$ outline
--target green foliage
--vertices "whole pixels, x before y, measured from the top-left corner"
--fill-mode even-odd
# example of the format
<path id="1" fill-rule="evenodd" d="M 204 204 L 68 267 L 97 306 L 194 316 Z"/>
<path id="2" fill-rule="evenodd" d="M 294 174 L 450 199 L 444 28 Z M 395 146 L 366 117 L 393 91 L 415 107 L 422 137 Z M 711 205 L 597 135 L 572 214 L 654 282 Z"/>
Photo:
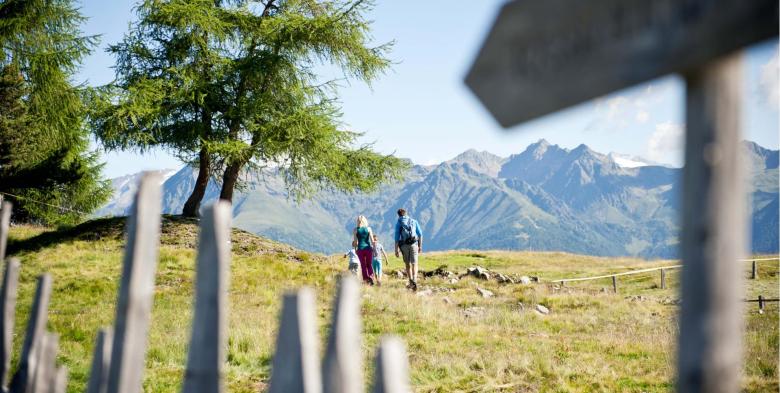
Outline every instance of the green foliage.
<path id="1" fill-rule="evenodd" d="M 283 173 L 290 193 L 296 197 L 303 197 L 320 188 L 329 187 L 351 191 L 370 191 L 386 180 L 397 177 L 408 165 L 395 157 L 374 152 L 370 145 L 356 146 L 360 134 L 345 129 L 341 123 L 336 81 L 322 81 L 317 72 L 319 66 L 340 69 L 345 80 L 357 80 L 369 84 L 391 64 L 385 56 L 391 45 L 370 46 L 370 25 L 363 15 L 372 6 L 369 1 L 305 0 L 255 1 L 145 0 L 137 6 L 138 20 L 120 43 L 109 49 L 117 58 L 117 80 L 94 93 L 92 126 L 106 148 L 144 151 L 153 145 L 167 148 L 186 162 L 194 163 L 202 149 L 213 159 L 212 173 L 223 172 L 223 198 L 227 188 L 231 192 L 239 172 L 248 166 L 257 169 L 272 167 Z"/>
<path id="2" fill-rule="evenodd" d="M 8 0 L 0 5 L 0 192 L 13 195 L 15 220 L 31 220 L 53 224 L 67 224 L 77 222 L 104 203 L 110 195 L 109 183 L 101 179 L 101 168 L 97 154 L 89 151 L 88 131 L 84 126 L 86 110 L 82 97 L 83 89 L 70 81 L 80 62 L 94 43 L 94 38 L 80 36 L 79 26 L 83 19 L 70 0 Z"/>

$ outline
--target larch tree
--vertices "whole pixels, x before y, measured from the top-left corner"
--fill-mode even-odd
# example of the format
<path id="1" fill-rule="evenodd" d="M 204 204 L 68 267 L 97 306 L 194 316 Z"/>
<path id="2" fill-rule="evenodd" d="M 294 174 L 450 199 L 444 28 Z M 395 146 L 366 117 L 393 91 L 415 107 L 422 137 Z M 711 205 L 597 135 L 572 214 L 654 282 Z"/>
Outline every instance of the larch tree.
<path id="1" fill-rule="evenodd" d="M 371 145 L 356 145 L 361 134 L 344 128 L 337 99 L 338 87 L 334 81 L 323 81 L 318 69 L 338 70 L 344 80 L 358 80 L 369 84 L 391 65 L 386 56 L 390 44 L 370 46 L 370 24 L 364 16 L 373 4 L 367 1 L 310 0 L 221 1 L 217 0 L 145 0 L 137 6 L 138 18 L 122 41 L 109 49 L 117 58 L 115 82 L 103 88 L 95 100 L 92 122 L 95 133 L 107 148 L 143 151 L 155 146 L 166 148 L 188 163 L 199 166 L 193 191 L 183 209 L 183 215 L 196 216 L 210 177 L 221 182 L 220 198 L 230 200 L 248 170 L 270 169 L 285 179 L 288 193 L 298 200 L 324 187 L 350 192 L 374 190 L 382 182 L 399 176 L 409 166 L 404 160 L 374 152 Z"/>
<path id="2" fill-rule="evenodd" d="M 15 201 L 14 218 L 18 220 L 30 220 L 51 224 L 70 224 L 85 218 L 109 198 L 111 191 L 110 184 L 101 177 L 102 166 L 96 152 L 90 151 L 89 132 L 86 121 L 85 88 L 71 82 L 82 60 L 95 44 L 95 38 L 81 35 L 80 26 L 84 19 L 71 0 L 7 0 L 0 3 L 0 191 Z"/>

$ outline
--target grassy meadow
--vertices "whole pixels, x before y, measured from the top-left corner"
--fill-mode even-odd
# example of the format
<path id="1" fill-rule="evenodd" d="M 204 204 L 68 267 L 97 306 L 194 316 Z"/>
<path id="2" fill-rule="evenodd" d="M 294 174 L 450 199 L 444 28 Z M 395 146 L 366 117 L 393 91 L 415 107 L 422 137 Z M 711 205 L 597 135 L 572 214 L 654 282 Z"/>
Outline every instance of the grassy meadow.
<path id="1" fill-rule="evenodd" d="M 666 290 L 659 289 L 660 272 L 619 278 L 619 294 L 611 293 L 611 279 L 571 284 L 561 288 L 544 281 L 673 264 L 677 261 L 646 261 L 624 258 L 597 258 L 562 253 L 457 251 L 421 255 L 422 271 L 445 265 L 457 274 L 477 265 L 505 274 L 539 276 L 541 284 L 501 284 L 466 277 L 454 284 L 443 278 L 420 279 L 420 291 L 434 290 L 423 297 L 404 289 L 405 281 L 387 276 L 383 287 L 364 287 L 362 311 L 367 384 L 371 375 L 371 364 L 380 335 L 397 334 L 407 342 L 414 392 L 526 392 L 608 391 L 653 392 L 673 390 L 678 280 L 679 272 L 669 271 Z M 48 329 L 60 335 L 60 362 L 70 368 L 69 392 L 84 391 L 97 328 L 112 325 L 123 250 L 121 219 L 97 220 L 69 230 L 54 231 L 39 227 L 17 226 L 11 230 L 9 252 L 22 260 L 14 342 L 18 354 L 38 273 L 51 272 L 54 284 Z M 347 269 L 345 259 L 308 254 L 237 230 L 233 232 L 227 379 L 229 392 L 255 392 L 264 390 L 269 379 L 282 292 L 304 285 L 315 287 L 318 297 L 321 343 L 324 350 L 337 274 Z M 181 388 L 192 314 L 196 228 L 192 222 L 168 216 L 164 220 L 145 378 L 145 392 L 177 392 Z M 778 303 L 769 303 L 764 314 L 758 314 L 755 302 L 746 305 L 745 357 L 743 385 L 744 391 L 778 392 Z M 759 280 L 746 280 L 746 297 L 778 298 L 778 261 L 759 263 Z M 388 273 L 404 265 L 394 257 L 384 267 Z M 484 298 L 476 292 L 476 285 L 496 293 L 493 298 Z M 550 315 L 542 315 L 533 310 L 538 303 L 550 308 Z M 751 267 L 745 263 L 745 277 Z"/>

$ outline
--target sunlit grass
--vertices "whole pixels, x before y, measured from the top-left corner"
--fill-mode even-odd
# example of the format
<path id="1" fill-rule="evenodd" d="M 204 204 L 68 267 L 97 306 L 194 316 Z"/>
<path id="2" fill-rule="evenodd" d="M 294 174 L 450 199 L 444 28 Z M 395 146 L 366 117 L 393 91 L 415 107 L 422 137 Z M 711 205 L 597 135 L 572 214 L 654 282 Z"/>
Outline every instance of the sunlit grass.
<path id="1" fill-rule="evenodd" d="M 467 278 L 453 284 L 439 278 L 420 280 L 421 289 L 455 289 L 418 297 L 404 288 L 405 281 L 386 277 L 384 287 L 362 288 L 365 376 L 369 383 L 375 347 L 381 334 L 400 334 L 408 346 L 413 387 L 419 392 L 480 391 L 673 391 L 679 271 L 669 271 L 666 290 L 659 289 L 660 272 L 624 277 L 618 281 L 619 294 L 611 293 L 611 280 L 567 284 L 563 289 L 545 282 L 553 279 L 593 275 L 678 263 L 674 261 L 647 261 L 625 258 L 599 258 L 559 253 L 461 251 L 423 254 L 420 263 L 424 270 L 447 264 L 449 270 L 462 273 L 466 267 L 478 265 L 504 273 L 539 277 L 542 283 L 529 285 L 504 285 Z M 20 226 L 12 229 L 12 245 L 21 250 L 22 271 L 14 341 L 18 353 L 37 275 L 48 270 L 55 280 L 48 328 L 60 335 L 61 352 L 58 360 L 71 370 L 70 392 L 84 391 L 97 329 L 113 323 L 118 278 L 121 268 L 123 241 L 115 235 L 65 237 L 44 245 L 25 248 L 44 228 Z M 315 287 L 318 297 L 321 349 L 329 328 L 330 309 L 337 275 L 347 268 L 343 258 L 314 256 L 236 231 L 231 271 L 229 343 L 227 377 L 230 392 L 255 392 L 265 388 L 269 378 L 282 292 L 304 285 Z M 159 261 L 144 388 L 151 393 L 180 391 L 191 324 L 195 226 L 187 223 L 169 222 L 165 228 Z M 778 391 L 778 303 L 770 303 L 760 316 L 755 303 L 746 305 L 744 388 L 748 391 Z M 778 298 L 778 262 L 762 262 L 758 281 L 746 280 L 746 297 Z M 494 298 L 484 299 L 474 290 L 477 285 L 495 292 Z M 403 265 L 393 257 L 384 268 L 389 273 Z M 550 315 L 541 315 L 533 310 L 540 303 L 551 309 Z M 745 263 L 745 278 L 751 267 Z"/>

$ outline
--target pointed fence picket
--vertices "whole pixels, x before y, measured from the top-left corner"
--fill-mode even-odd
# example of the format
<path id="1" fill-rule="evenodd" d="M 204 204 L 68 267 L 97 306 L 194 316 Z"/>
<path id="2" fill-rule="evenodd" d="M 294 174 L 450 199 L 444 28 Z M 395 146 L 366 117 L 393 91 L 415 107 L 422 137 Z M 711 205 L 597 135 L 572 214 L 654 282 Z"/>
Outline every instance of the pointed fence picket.
<path id="1" fill-rule="evenodd" d="M 5 260 L 5 257 L 7 245 L 8 231 L 9 231 L 11 212 L 12 206 L 10 202 L 4 201 L 0 210 L 0 260 Z"/>
<path id="2" fill-rule="evenodd" d="M 45 335 L 45 328 L 50 297 L 51 293 L 52 281 L 49 274 L 39 276 L 35 296 L 33 301 L 24 342 L 21 354 L 19 367 L 11 382 L 10 390 L 15 393 L 32 392 L 32 387 L 37 367 L 40 362 L 40 348 Z"/>
<path id="3" fill-rule="evenodd" d="M 373 393 L 406 393 L 411 391 L 408 385 L 409 378 L 408 373 L 408 364 L 406 352 L 404 344 L 399 338 L 390 336 L 382 339 L 376 359 L 376 368 Z"/>
<path id="4" fill-rule="evenodd" d="M 334 322 L 323 367 L 323 375 L 320 374 L 317 340 L 314 292 L 309 288 L 302 288 L 295 292 L 285 295 L 269 392 L 318 393 L 327 389 L 332 392 L 364 391 L 362 387 L 361 365 L 359 303 L 360 296 L 358 284 L 353 277 L 345 276 L 340 278 L 333 318 Z M 393 337 L 383 337 L 378 353 L 374 379 L 373 392 L 390 393 L 410 393 L 408 374 L 408 363 L 404 347 L 400 339 Z M 346 369 L 350 366 L 355 369 Z"/>
<path id="5" fill-rule="evenodd" d="M 98 331 L 93 355 L 93 359 L 90 371 L 89 378 L 87 385 L 86 393 L 106 393 L 108 382 L 108 373 L 110 368 L 111 352 L 113 340 L 113 336 L 112 329 L 108 328 L 103 328 Z"/>
<path id="6" fill-rule="evenodd" d="M 17 298 L 20 263 L 17 258 L 10 258 L 6 264 L 0 296 L 0 330 L 2 337 L 0 344 L 0 386 L 3 390 L 7 386 L 12 354 L 13 344 L 14 313 Z"/>
<path id="7" fill-rule="evenodd" d="M 141 179 L 127 226 L 127 240 L 121 280 L 117 301 L 115 326 L 98 330 L 86 393 L 141 393 L 158 253 L 161 220 L 160 175 L 146 173 Z M 352 277 L 340 277 L 333 309 L 332 324 L 324 359 L 320 365 L 315 298 L 312 288 L 303 288 L 284 296 L 276 349 L 269 388 L 270 392 L 343 393 L 365 392 L 363 384 L 359 283 Z M 229 203 L 219 202 L 205 208 L 201 219 L 195 290 L 195 310 L 182 393 L 225 393 L 224 369 L 226 360 L 227 316 L 230 249 L 231 208 Z M 18 260 L 11 258 L 6 262 L 0 294 L 0 386 L 3 393 L 65 393 L 69 371 L 63 366 L 57 366 L 58 336 L 45 330 L 53 279 L 44 273 L 39 278 L 27 325 L 18 368 L 12 379 L 10 387 L 6 387 L 10 364 L 20 265 Z M 373 392 L 410 393 L 407 356 L 403 344 L 399 338 L 387 337 L 382 339 L 376 358 Z M 4 260 L 12 204 L 5 202 L 0 210 L 0 260 Z"/>
<path id="8" fill-rule="evenodd" d="M 225 391 L 223 379 L 227 328 L 227 291 L 229 282 L 231 209 L 230 203 L 219 202 L 205 208 L 201 223 L 197 264 L 197 274 L 195 292 L 195 308 L 192 332 L 183 389 L 183 393 L 221 393 Z"/>
<path id="9" fill-rule="evenodd" d="M 107 393 L 140 393 L 142 389 L 142 380 L 154 286 L 154 277 L 156 272 L 161 221 L 161 176 L 156 173 L 145 173 L 141 179 L 132 212 L 127 223 L 127 243 L 119 292 L 107 389 Z"/>
<path id="10" fill-rule="evenodd" d="M 333 309 L 332 323 L 322 370 L 323 386 L 323 393 L 353 393 L 364 392 L 363 383 L 362 366 L 360 309 L 359 284 L 356 280 L 341 278 L 339 282 Z"/>

